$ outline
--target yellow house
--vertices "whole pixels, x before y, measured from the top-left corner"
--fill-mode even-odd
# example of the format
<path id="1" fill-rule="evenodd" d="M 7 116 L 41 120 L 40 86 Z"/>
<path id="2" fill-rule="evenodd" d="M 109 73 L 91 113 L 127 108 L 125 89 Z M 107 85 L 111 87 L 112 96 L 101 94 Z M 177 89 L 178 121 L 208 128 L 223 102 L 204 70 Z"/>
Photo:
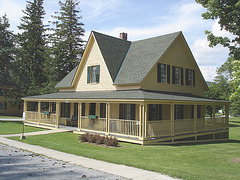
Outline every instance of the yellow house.
<path id="1" fill-rule="evenodd" d="M 22 107 L 21 106 L 17 104 L 13 106 L 10 106 L 10 105 L 7 101 L 4 96 L 5 96 L 9 88 L 5 87 L 0 87 L 0 115 L 8 115 L 21 116 L 23 111 Z"/>
<path id="2" fill-rule="evenodd" d="M 89 40 L 81 61 L 78 66 L 74 69 L 60 82 L 56 86 L 60 91 L 56 93 L 22 98 L 24 99 L 25 124 L 32 125 L 45 125 L 57 127 L 68 126 L 77 126 L 75 132 L 80 133 L 89 132 L 118 137 L 117 138 L 122 141 L 131 142 L 141 144 L 152 144 L 220 140 L 228 139 L 228 130 L 229 102 L 204 98 L 204 92 L 208 90 L 206 83 L 183 35 L 182 32 L 178 32 L 142 40 L 132 42 L 128 41 L 126 33 L 120 33 L 120 39 L 92 31 L 90 35 Z M 225 106 L 226 113 L 224 117 L 215 117 L 215 105 L 220 105 Z M 205 117 L 205 106 L 212 106 L 213 112 L 212 117 Z"/>

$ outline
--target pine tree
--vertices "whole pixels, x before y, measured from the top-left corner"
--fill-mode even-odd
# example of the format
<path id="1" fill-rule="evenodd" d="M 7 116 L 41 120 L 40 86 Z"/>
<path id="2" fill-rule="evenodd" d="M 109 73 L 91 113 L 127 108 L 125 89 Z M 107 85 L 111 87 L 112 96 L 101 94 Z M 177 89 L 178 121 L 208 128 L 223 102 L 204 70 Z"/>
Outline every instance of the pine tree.
<path id="1" fill-rule="evenodd" d="M 57 20 L 52 22 L 55 27 L 53 30 L 54 32 L 52 36 L 53 42 L 53 68 L 51 69 L 52 73 L 52 77 L 54 77 L 55 81 L 59 81 L 63 78 L 79 63 L 83 53 L 84 49 L 84 40 L 80 37 L 84 36 L 85 30 L 81 27 L 84 25 L 80 20 L 82 17 L 78 15 L 80 12 L 77 7 L 79 5 L 79 1 L 75 0 L 65 0 L 65 2 L 59 1 L 60 12 L 55 12 L 55 16 L 51 16 Z"/>
<path id="2" fill-rule="evenodd" d="M 11 66 L 11 64 L 14 59 L 14 54 L 16 51 L 16 49 L 14 43 L 14 36 L 13 32 L 9 30 L 10 25 L 6 13 L 4 16 L 0 17 L 0 86 L 9 86 L 9 73 Z"/>
<path id="3" fill-rule="evenodd" d="M 14 64 L 12 75 L 12 83 L 13 85 L 9 93 L 7 98 L 12 105 L 19 102 L 22 97 L 40 94 L 42 94 L 42 89 L 47 80 L 44 74 L 44 65 L 48 57 L 47 56 L 46 33 L 46 29 L 43 24 L 43 20 L 45 13 L 43 6 L 43 0 L 33 0 L 33 2 L 27 1 L 26 9 L 23 11 L 24 15 L 21 19 L 21 23 L 18 27 L 21 32 L 16 36 L 17 40 L 18 52 Z"/>

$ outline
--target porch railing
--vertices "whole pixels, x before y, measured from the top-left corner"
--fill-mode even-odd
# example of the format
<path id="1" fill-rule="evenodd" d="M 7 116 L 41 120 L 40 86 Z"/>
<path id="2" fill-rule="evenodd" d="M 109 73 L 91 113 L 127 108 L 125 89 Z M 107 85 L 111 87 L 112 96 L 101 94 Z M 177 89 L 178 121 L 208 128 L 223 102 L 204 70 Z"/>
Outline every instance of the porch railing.
<path id="1" fill-rule="evenodd" d="M 82 116 L 81 119 L 81 128 L 84 129 L 97 131 L 101 131 L 106 132 L 106 118 L 104 118 L 92 119 L 85 116 Z"/>
<path id="2" fill-rule="evenodd" d="M 194 120 L 192 119 L 177 119 L 179 120 L 174 120 L 174 134 L 181 134 L 190 133 L 194 132 Z"/>
<path id="3" fill-rule="evenodd" d="M 109 128 L 110 133 L 123 134 L 123 135 L 136 136 L 138 137 L 139 135 L 139 121 L 135 120 L 131 120 L 115 119 L 110 119 L 110 130 Z"/>
<path id="4" fill-rule="evenodd" d="M 45 124 L 56 125 L 56 114 L 53 113 L 49 114 L 45 114 L 41 112 L 40 115 L 40 120 L 38 117 L 38 112 L 31 111 L 27 111 L 25 114 L 25 119 L 26 121 L 39 123 L 42 124 L 40 123 Z"/>
<path id="5" fill-rule="evenodd" d="M 160 120 L 156 121 L 149 121 L 148 124 L 148 128 L 147 133 L 148 131 L 148 137 L 152 137 L 165 136 L 171 135 L 171 121 L 169 120 Z"/>

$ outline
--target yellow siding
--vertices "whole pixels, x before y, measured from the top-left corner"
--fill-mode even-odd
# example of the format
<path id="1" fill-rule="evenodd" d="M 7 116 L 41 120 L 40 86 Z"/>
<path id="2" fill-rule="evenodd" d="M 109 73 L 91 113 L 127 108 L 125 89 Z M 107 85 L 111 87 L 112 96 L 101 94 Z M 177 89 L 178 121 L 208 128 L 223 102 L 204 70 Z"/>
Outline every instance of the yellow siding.
<path id="1" fill-rule="evenodd" d="M 141 86 L 142 89 L 152 90 L 165 91 L 176 92 L 187 93 L 191 93 L 195 95 L 204 96 L 204 93 L 207 88 L 205 84 L 205 82 L 197 65 L 184 39 L 182 36 L 179 36 L 173 44 L 172 44 L 163 57 L 159 59 L 158 63 L 161 63 L 171 65 L 171 75 L 170 79 L 171 83 L 170 84 L 158 83 L 157 80 L 157 63 L 145 78 L 142 83 Z M 195 70 L 195 87 L 190 86 L 182 85 L 178 85 L 172 84 L 172 65 L 175 66 L 184 68 L 184 82 L 185 80 L 185 69 L 187 68 L 193 70 Z"/>
<path id="2" fill-rule="evenodd" d="M 23 111 L 23 110 L 20 109 L 19 111 L 18 106 L 17 104 L 12 107 L 9 103 L 7 103 L 7 107 L 6 110 L 2 109 L 2 111 L 0 108 L 0 114 L 7 115 L 21 115 Z M 0 95 L 0 102 L 7 102 L 2 95 L 1 97 Z"/>
<path id="3" fill-rule="evenodd" d="M 91 39 L 92 37 L 91 43 L 89 43 L 87 49 L 88 47 L 87 53 L 84 57 L 80 64 L 81 68 L 79 69 L 78 78 L 76 82 L 75 91 L 93 91 L 112 90 L 116 90 L 115 86 L 113 84 L 111 77 L 109 73 L 106 65 L 99 48 L 96 41 L 95 40 L 92 35 Z M 90 66 L 94 66 L 96 65 L 100 65 L 100 79 L 99 83 L 93 84 L 87 84 L 87 67 Z"/>

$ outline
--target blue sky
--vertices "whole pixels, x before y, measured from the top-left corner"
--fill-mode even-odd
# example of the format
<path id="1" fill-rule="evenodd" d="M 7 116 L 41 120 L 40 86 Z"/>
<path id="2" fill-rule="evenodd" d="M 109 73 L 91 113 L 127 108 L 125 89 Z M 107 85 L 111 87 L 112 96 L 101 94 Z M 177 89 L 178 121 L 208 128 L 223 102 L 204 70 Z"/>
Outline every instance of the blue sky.
<path id="1" fill-rule="evenodd" d="M 82 21 L 85 25 L 83 27 L 86 31 L 84 39 L 87 40 L 89 35 L 92 30 L 118 37 L 120 32 L 124 32 L 128 33 L 128 40 L 133 41 L 161 35 L 178 31 L 182 31 L 202 72 L 205 80 L 212 81 L 216 73 L 216 68 L 221 66 L 226 60 L 228 56 L 228 49 L 218 46 L 210 49 L 204 32 L 206 30 L 212 30 L 215 35 L 223 35 L 230 36 L 227 32 L 221 30 L 216 20 L 202 20 L 201 13 L 207 11 L 202 6 L 196 3 L 195 0 L 143 0 L 81 0 L 79 6 L 80 11 L 81 9 Z M 17 25 L 20 25 L 20 17 L 23 15 L 22 10 L 24 10 L 26 5 L 26 0 L 0 0 L 0 16 L 2 16 L 6 13 L 11 25 L 10 29 L 18 33 Z M 46 13 L 44 21 L 47 23 L 51 18 L 55 11 L 59 11 L 58 0 L 44 0 L 44 6 Z"/>

